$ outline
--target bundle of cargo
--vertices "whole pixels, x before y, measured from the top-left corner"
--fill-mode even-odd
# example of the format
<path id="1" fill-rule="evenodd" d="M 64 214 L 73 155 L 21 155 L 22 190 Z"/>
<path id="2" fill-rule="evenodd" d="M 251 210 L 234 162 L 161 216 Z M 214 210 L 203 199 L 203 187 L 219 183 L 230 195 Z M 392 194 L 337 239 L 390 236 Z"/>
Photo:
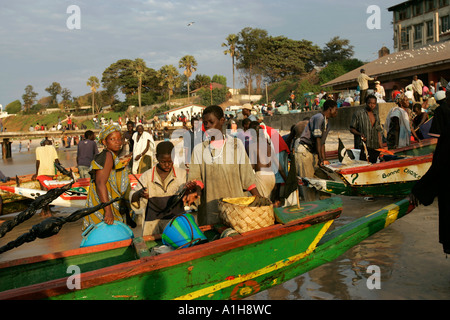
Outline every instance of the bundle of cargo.
<path id="1" fill-rule="evenodd" d="M 273 205 L 269 199 L 261 197 L 242 197 L 238 198 L 224 198 L 219 201 L 219 216 L 223 222 L 225 224 L 231 227 L 238 232 L 242 233 L 273 225 L 275 221 Z"/>

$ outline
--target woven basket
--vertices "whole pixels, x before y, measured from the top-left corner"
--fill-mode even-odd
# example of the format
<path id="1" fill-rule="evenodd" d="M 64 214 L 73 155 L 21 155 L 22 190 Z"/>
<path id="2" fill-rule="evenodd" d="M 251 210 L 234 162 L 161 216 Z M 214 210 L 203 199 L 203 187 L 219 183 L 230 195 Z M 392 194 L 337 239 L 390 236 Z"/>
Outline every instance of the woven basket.
<path id="1" fill-rule="evenodd" d="M 253 207 L 249 207 L 248 204 L 252 202 L 255 197 L 219 199 L 219 216 L 223 223 L 231 227 L 238 232 L 242 233 L 273 225 L 275 221 L 274 213 L 272 204 L 267 206 Z"/>

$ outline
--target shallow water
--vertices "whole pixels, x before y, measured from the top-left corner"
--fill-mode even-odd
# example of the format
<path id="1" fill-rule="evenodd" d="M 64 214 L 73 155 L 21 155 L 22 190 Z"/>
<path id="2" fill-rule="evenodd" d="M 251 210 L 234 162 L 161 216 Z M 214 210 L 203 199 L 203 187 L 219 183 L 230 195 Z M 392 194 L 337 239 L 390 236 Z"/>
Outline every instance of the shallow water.
<path id="1" fill-rule="evenodd" d="M 27 143 L 23 142 L 20 150 L 19 141 L 14 141 L 11 147 L 12 157 L 8 159 L 0 159 L 0 170 L 7 176 L 13 177 L 16 175 L 21 175 L 34 174 L 36 171 L 35 154 L 35 150 L 39 145 L 40 140 L 32 140 L 29 151 L 27 148 Z M 76 166 L 76 146 L 72 146 L 69 148 L 57 148 L 58 156 L 61 164 L 66 168 L 72 167 Z"/>

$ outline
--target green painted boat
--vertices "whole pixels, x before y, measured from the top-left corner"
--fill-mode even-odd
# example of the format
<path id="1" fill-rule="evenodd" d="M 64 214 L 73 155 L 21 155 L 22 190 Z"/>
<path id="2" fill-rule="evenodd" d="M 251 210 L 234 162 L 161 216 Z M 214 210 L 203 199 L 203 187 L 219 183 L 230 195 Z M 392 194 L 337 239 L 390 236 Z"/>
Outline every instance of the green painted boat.
<path id="1" fill-rule="evenodd" d="M 307 178 L 302 178 L 304 185 L 306 185 L 317 190 L 336 195 L 345 196 L 359 196 L 382 197 L 391 197 L 406 196 L 410 194 L 412 188 L 417 181 L 409 181 L 396 183 L 364 185 L 353 185 L 347 184 L 341 181 Z"/>
<path id="2" fill-rule="evenodd" d="M 333 163 L 327 166 L 327 172 L 329 179 L 307 178 L 302 178 L 303 184 L 310 188 L 331 194 L 351 196 L 395 197 L 408 195 L 416 182 L 427 172 L 431 165 L 434 154 L 428 154 L 423 156 L 400 158 L 402 159 L 389 161 L 373 164 L 361 161 L 354 161 L 349 164 L 343 164 L 339 162 Z"/>
<path id="3" fill-rule="evenodd" d="M 436 147 L 437 142 L 437 138 L 428 138 L 418 142 L 414 141 L 408 146 L 396 149 L 389 150 L 389 152 L 398 156 L 420 156 L 427 155 L 433 153 Z M 338 150 L 331 151 L 326 151 L 326 160 L 333 160 L 338 159 Z M 388 147 L 385 145 L 385 150 Z"/>
<path id="4" fill-rule="evenodd" d="M 275 208 L 276 221 L 275 225 L 228 237 L 216 239 L 221 230 L 213 226 L 203 226 L 202 230 L 210 242 L 153 256 L 149 253 L 151 249 L 161 244 L 161 240 L 156 237 L 137 238 L 129 240 L 0 263 L 0 299 L 74 299 L 85 300 L 148 299 L 152 300 L 187 299 L 216 300 L 241 299 L 284 282 L 332 260 L 371 235 L 384 228 L 413 209 L 406 199 L 386 207 L 327 233 L 331 223 L 341 214 L 342 202 L 338 196 L 324 200 L 302 204 L 300 211 L 297 207 Z M 76 269 L 82 274 L 75 274 Z"/>
<path id="5" fill-rule="evenodd" d="M 15 202 L 27 199 L 27 198 L 22 196 L 22 195 L 11 193 L 0 189 L 0 196 L 2 199 L 4 204 L 14 203 Z M 34 180 L 36 181 L 31 180 L 31 175 L 25 175 L 27 176 L 22 176 L 18 177 L 21 186 L 25 188 L 40 189 L 40 186 L 39 181 Z M 16 181 L 12 180 L 10 180 L 10 181 L 2 183 L 0 183 L 0 186 L 11 187 L 16 187 L 17 185 Z"/>
<path id="6" fill-rule="evenodd" d="M 0 210 L 0 215 L 7 214 L 15 212 L 19 212 L 23 210 L 28 206 L 30 202 L 30 198 L 20 194 L 6 191 L 1 188 L 4 187 L 19 187 L 23 188 L 41 190 L 41 186 L 38 180 L 32 180 L 33 174 L 17 176 L 17 179 L 12 179 L 6 182 L 0 182 L 0 196 L 3 204 L 1 212 Z M 70 178 L 66 176 L 62 175 L 58 175 L 56 179 L 60 181 L 68 181 Z M 78 173 L 78 168 L 70 168 L 73 172 Z M 17 182 L 18 179 L 19 185 Z"/>
<path id="7" fill-rule="evenodd" d="M 412 142 L 409 146 L 391 150 L 395 155 L 403 156 L 420 156 L 427 155 L 433 153 L 436 147 L 437 143 L 437 138 L 427 138 L 429 139 L 425 139 L 418 142 Z"/>

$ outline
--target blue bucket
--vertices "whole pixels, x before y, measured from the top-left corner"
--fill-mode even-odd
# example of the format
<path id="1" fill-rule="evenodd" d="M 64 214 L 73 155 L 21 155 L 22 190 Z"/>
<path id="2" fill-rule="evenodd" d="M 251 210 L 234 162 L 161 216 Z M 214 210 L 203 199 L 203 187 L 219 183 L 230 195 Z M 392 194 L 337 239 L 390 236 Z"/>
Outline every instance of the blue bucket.
<path id="1" fill-rule="evenodd" d="M 131 239 L 134 237 L 133 231 L 129 227 L 123 223 L 119 221 L 114 221 L 113 225 L 109 225 L 104 222 L 101 222 L 97 224 L 91 224 L 82 234 L 83 239 L 82 239 L 80 247 L 85 247 L 119 241 Z"/>
<path id="2" fill-rule="evenodd" d="M 165 228 L 162 235 L 162 240 L 164 245 L 168 245 L 176 249 L 183 247 L 190 247 L 196 244 L 207 241 L 207 239 L 196 223 L 194 217 L 190 214 L 185 213 L 181 215 L 171 220 L 171 221 Z"/>

